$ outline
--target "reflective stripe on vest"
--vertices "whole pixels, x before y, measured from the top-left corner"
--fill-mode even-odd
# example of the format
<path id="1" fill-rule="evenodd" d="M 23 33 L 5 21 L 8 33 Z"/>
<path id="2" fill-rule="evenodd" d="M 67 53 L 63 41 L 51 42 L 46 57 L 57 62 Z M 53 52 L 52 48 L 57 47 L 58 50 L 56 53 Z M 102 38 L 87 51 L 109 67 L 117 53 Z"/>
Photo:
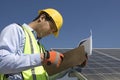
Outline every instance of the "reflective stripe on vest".
<path id="1" fill-rule="evenodd" d="M 33 54 L 38 53 L 43 53 L 43 51 L 45 51 L 44 47 L 37 44 L 37 42 L 32 32 L 25 27 L 23 25 L 23 27 L 26 37 L 25 45 L 24 49 L 24 53 L 26 54 L 30 54 L 35 53 Z M 32 69 L 27 70 L 22 72 L 24 80 L 47 80 L 48 78 L 46 71 L 44 70 L 43 66 L 39 66 L 37 67 L 36 67 Z"/>

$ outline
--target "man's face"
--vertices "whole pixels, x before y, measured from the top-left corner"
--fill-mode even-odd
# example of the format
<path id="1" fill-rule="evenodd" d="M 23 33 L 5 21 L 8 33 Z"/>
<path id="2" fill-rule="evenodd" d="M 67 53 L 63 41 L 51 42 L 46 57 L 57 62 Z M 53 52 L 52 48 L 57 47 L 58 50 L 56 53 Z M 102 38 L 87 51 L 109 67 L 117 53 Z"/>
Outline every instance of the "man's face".
<path id="1" fill-rule="evenodd" d="M 50 21 L 45 20 L 45 19 L 46 18 L 42 17 L 41 16 L 40 21 L 38 25 L 37 34 L 38 32 L 38 37 L 44 37 L 49 35 L 52 34 L 57 31 L 57 29 L 55 25 Z"/>

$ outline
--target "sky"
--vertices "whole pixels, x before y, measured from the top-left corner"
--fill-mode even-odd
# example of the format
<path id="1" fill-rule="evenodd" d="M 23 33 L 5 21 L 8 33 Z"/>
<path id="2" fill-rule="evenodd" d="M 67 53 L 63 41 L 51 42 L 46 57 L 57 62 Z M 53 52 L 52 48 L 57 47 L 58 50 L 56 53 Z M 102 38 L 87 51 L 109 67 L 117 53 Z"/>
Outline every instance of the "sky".
<path id="1" fill-rule="evenodd" d="M 38 10 L 49 8 L 53 8 L 56 9 L 62 14 L 64 21 L 62 28 L 58 37 L 59 38 L 56 38 L 52 35 L 49 36 L 44 38 L 41 40 L 42 44 L 47 48 L 45 49 L 56 48 L 73 48 L 77 46 L 81 40 L 90 36 L 90 30 L 92 30 L 93 46 L 93 48 L 120 48 L 120 0 L 0 0 L 0 31 L 8 25 L 12 23 L 18 23 L 22 25 L 23 23 L 27 23 L 27 24 L 33 20 L 38 14 Z"/>

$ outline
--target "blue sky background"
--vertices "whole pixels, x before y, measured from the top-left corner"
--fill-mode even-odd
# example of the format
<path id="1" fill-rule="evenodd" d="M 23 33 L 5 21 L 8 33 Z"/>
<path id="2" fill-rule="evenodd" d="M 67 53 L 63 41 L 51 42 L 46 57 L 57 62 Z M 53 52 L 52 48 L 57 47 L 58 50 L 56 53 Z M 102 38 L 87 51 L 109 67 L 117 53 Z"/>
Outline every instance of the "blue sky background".
<path id="1" fill-rule="evenodd" d="M 120 0 L 0 0 L 0 31 L 6 26 L 12 23 L 18 23 L 20 24 L 27 23 L 31 22 L 33 18 L 37 16 L 38 12 L 38 10 L 48 8 L 54 8 L 61 12 L 61 15 L 62 13 L 64 19 L 64 23 L 62 29 L 60 30 L 60 34 L 58 38 L 54 38 L 54 36 L 50 36 L 43 39 L 42 42 L 45 46 L 47 49 L 54 48 L 72 48 L 77 46 L 80 40 L 81 40 L 88 37 L 90 33 L 90 29 L 92 29 L 93 43 L 93 48 L 120 48 Z"/>

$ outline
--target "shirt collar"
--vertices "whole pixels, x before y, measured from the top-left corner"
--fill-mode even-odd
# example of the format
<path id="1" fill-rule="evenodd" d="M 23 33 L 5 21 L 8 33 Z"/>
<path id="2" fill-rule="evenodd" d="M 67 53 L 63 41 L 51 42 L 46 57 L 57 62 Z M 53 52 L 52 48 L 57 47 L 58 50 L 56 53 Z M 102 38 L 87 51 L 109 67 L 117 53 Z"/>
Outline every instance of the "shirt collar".
<path id="1" fill-rule="evenodd" d="M 28 24 L 25 23 L 21 26 L 27 27 L 34 35 L 37 40 L 37 32 L 32 29 Z"/>

